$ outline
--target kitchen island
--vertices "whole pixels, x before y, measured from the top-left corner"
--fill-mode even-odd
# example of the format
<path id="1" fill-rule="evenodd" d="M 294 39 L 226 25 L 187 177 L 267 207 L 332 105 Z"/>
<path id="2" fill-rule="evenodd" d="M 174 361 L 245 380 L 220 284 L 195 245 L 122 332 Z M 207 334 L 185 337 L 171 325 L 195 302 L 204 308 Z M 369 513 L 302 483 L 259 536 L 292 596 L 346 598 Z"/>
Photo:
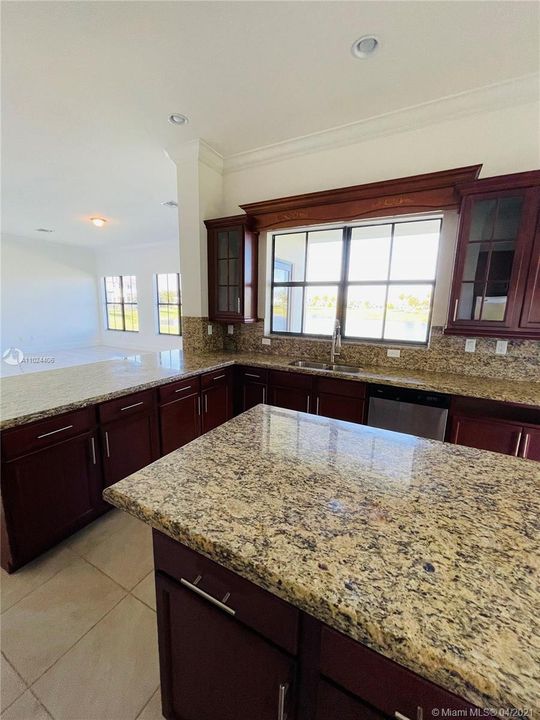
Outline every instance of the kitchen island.
<path id="1" fill-rule="evenodd" d="M 267 667 L 265 682 L 275 683 L 276 713 L 264 706 L 257 716 L 284 718 L 286 702 L 292 719 L 384 718 L 397 712 L 412 718 L 430 717 L 434 708 L 450 707 L 468 713 L 471 705 L 510 714 L 515 710 L 535 717 L 540 696 L 540 591 L 538 582 L 540 466 L 525 460 L 260 405 L 105 490 L 104 499 L 154 527 L 163 702 L 166 718 L 202 717 L 211 704 L 215 719 L 245 716 L 228 714 L 228 696 L 211 697 L 220 684 L 211 658 L 219 657 L 233 698 L 244 697 L 229 678 L 243 684 L 250 703 L 257 688 L 263 696 L 266 686 L 255 670 Z M 232 639 L 230 622 L 254 636 L 245 656 Z M 273 652 L 266 661 L 256 648 L 263 638 Z M 212 650 L 205 659 L 183 651 L 190 647 Z M 208 638 L 217 618 L 226 625 L 212 638 Z M 220 649 L 220 637 L 234 644 Z M 203 678 L 194 672 L 198 667 L 207 668 Z M 247 666 L 256 676 L 242 677 Z"/>

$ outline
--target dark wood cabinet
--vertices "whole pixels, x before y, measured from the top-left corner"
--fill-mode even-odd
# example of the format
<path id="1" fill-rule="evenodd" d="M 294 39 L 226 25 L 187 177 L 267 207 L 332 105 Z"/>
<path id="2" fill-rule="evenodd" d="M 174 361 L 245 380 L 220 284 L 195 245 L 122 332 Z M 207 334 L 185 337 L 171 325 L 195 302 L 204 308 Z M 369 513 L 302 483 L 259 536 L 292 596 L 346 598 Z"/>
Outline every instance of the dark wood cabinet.
<path id="1" fill-rule="evenodd" d="M 257 321 L 257 294 L 258 234 L 254 229 L 251 219 L 244 215 L 204 221 L 208 231 L 208 274 L 209 296 L 209 320 L 231 323 L 251 323 Z"/>
<path id="2" fill-rule="evenodd" d="M 201 434 L 201 412 L 200 379 L 197 377 L 171 384 L 159 388 L 159 397 L 160 401 L 159 412 L 161 455 L 167 454 L 190 442 Z"/>
<path id="3" fill-rule="evenodd" d="M 521 448 L 521 456 L 527 459 L 540 461 L 540 427 L 536 426 L 524 426 Z"/>
<path id="4" fill-rule="evenodd" d="M 268 370 L 261 368 L 248 366 L 236 368 L 236 412 L 243 412 L 261 403 L 266 404 L 268 397 Z"/>
<path id="5" fill-rule="evenodd" d="M 41 423 L 35 423 L 7 434 L 3 437 L 5 453 L 2 471 L 2 566 L 10 573 L 94 519 L 107 507 L 101 498 L 102 484 L 99 450 L 95 425 L 95 412 L 91 409 L 57 417 Z"/>
<path id="6" fill-rule="evenodd" d="M 222 424 L 231 418 L 233 413 L 233 401 L 232 372 L 227 368 L 210 373 L 204 374 L 201 379 L 202 393 L 201 392 L 202 406 L 202 432 L 207 432 Z"/>
<path id="7" fill-rule="evenodd" d="M 471 182 L 458 187 L 462 200 L 457 253 L 446 333 L 478 336 L 540 338 L 540 299 L 539 276 L 540 248 L 536 232 L 540 205 L 540 171 L 532 171 Z"/>
<path id="8" fill-rule="evenodd" d="M 313 381 L 311 375 L 297 373 L 284 371 L 276 371 L 272 370 L 269 374 L 269 404 L 274 406 L 308 413 L 313 411 Z"/>
<path id="9" fill-rule="evenodd" d="M 314 720 L 384 720 L 387 716 L 370 707 L 357 698 L 325 680 L 321 677 L 317 689 L 316 716 Z"/>
<path id="10" fill-rule="evenodd" d="M 451 442 L 458 444 L 517 456 L 519 451 L 521 439 L 521 428 L 517 425 L 502 421 L 469 417 L 453 416 L 452 421 Z"/>
<path id="11" fill-rule="evenodd" d="M 155 393 L 151 390 L 125 396 L 100 405 L 98 411 L 101 422 L 101 433 L 103 453 L 104 485 L 108 486 L 115 483 L 159 458 L 159 440 Z"/>
<path id="12" fill-rule="evenodd" d="M 321 377 L 316 380 L 315 404 L 314 411 L 317 415 L 357 423 L 363 423 L 365 419 L 365 403 L 366 387 L 364 383 L 339 379 Z"/>

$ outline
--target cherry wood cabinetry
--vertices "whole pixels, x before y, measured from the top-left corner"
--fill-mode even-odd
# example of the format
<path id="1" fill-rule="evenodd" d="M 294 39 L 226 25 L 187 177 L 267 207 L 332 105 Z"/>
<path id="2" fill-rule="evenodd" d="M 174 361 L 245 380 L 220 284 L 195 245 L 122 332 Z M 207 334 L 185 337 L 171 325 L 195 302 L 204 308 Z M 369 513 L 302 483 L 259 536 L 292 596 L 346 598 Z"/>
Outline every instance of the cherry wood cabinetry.
<path id="1" fill-rule="evenodd" d="M 229 368 L 224 368 L 216 371 L 204 374 L 201 378 L 201 383 L 202 391 L 201 395 L 202 409 L 202 431 L 207 432 L 225 422 L 232 417 L 233 411 L 233 400 L 232 373 Z"/>
<path id="2" fill-rule="evenodd" d="M 98 408 L 98 415 L 100 420 L 103 454 L 104 484 L 108 486 L 115 483 L 159 458 L 159 436 L 155 392 L 149 390 L 118 398 L 102 404 Z"/>
<path id="3" fill-rule="evenodd" d="M 200 377 L 195 377 L 188 380 L 176 382 L 159 388 L 159 399 L 160 443 L 161 455 L 167 454 L 193 440 L 201 434 L 201 412 Z"/>
<path id="4" fill-rule="evenodd" d="M 269 404 L 275 406 L 298 411 L 311 413 L 313 405 L 313 376 L 305 374 L 283 371 L 276 371 L 272 370 L 269 374 Z"/>
<path id="5" fill-rule="evenodd" d="M 358 423 L 363 423 L 365 418 L 365 406 L 366 385 L 360 382 L 321 377 L 316 379 L 315 390 L 315 400 L 314 413 L 326 417 Z"/>
<path id="6" fill-rule="evenodd" d="M 540 170 L 471 182 L 457 187 L 464 201 L 462 201 L 457 253 L 447 329 L 446 333 L 478 336 L 540 338 L 540 240 L 538 234 L 540 199 Z"/>
<path id="7" fill-rule="evenodd" d="M 249 366 L 236 368 L 236 412 L 243 412 L 259 404 L 267 402 L 268 394 L 268 370 L 263 368 Z"/>
<path id="8" fill-rule="evenodd" d="M 431 717 L 434 709 L 467 715 L 474 708 L 471 704 L 316 620 L 217 564 L 154 530 L 154 551 L 156 575 L 158 632 L 163 715 L 169 720 L 233 720 L 252 718 L 274 720 L 373 720 L 398 717 L 398 713 L 415 720 L 420 716 Z"/>
<path id="9" fill-rule="evenodd" d="M 96 425 L 95 408 L 89 408 L 27 425 L 4 433 L 2 437 L 3 462 L 2 469 L 2 567 L 11 572 L 94 519 L 107 507 L 101 498 L 102 480 Z"/>
<path id="10" fill-rule="evenodd" d="M 208 273 L 209 295 L 209 316 L 210 320 L 232 323 L 251 323 L 257 321 L 257 291 L 258 233 L 254 230 L 251 219 L 246 215 L 235 216 L 205 221 L 208 232 Z"/>

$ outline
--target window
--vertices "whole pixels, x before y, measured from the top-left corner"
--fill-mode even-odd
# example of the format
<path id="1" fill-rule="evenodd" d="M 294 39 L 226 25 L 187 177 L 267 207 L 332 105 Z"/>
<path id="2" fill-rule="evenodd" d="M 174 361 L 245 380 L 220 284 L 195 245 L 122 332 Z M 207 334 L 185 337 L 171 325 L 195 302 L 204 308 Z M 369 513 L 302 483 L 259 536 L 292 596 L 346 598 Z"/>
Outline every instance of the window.
<path id="1" fill-rule="evenodd" d="M 437 218 L 408 220 L 334 229 L 276 234 L 273 238 L 273 261 L 271 331 L 275 333 L 320 336 L 331 336 L 336 319 L 340 319 L 343 337 L 355 339 L 427 343 L 434 288 L 441 219 Z"/>
<path id="2" fill-rule="evenodd" d="M 181 335 L 181 308 L 180 285 L 180 277 L 178 273 L 169 273 L 156 275 L 157 291 L 158 313 L 158 326 L 160 334 L 177 335 Z"/>
<path id="3" fill-rule="evenodd" d="M 107 322 L 107 328 L 111 330 L 115 330 L 135 332 L 139 332 L 139 323 L 137 297 L 136 277 L 133 275 L 115 276 L 105 277 L 105 291 Z"/>

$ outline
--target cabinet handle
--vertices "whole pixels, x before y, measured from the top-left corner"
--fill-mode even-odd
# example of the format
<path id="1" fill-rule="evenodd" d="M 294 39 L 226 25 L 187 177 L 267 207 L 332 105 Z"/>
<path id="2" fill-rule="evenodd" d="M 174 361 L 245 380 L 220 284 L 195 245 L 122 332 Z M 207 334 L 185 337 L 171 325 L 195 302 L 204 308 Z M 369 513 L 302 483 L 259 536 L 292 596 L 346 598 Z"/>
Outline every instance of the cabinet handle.
<path id="1" fill-rule="evenodd" d="M 205 393 L 204 400 L 204 411 L 206 415 L 208 411 L 208 397 Z"/>
<path id="2" fill-rule="evenodd" d="M 214 381 L 225 378 L 226 376 L 226 374 L 222 374 L 218 376 L 215 376 L 213 379 Z"/>
<path id="3" fill-rule="evenodd" d="M 310 396 L 308 393 L 307 397 L 307 401 L 306 412 L 309 413 L 310 411 Z"/>
<path id="4" fill-rule="evenodd" d="M 237 302 L 237 310 L 240 315 L 241 309 L 241 302 L 240 297 L 238 297 Z"/>
<path id="5" fill-rule="evenodd" d="M 95 442 L 94 437 L 91 437 L 90 439 L 92 456 L 92 460 L 94 465 L 98 464 L 97 463 L 96 457 Z"/>
<path id="6" fill-rule="evenodd" d="M 318 397 L 317 395 L 316 402 L 316 414 L 319 415 L 320 401 L 319 395 Z"/>
<path id="7" fill-rule="evenodd" d="M 411 719 L 407 716 L 406 716 L 398 711 L 395 711 L 394 715 L 396 719 L 397 720 L 409 720 Z M 423 708 L 419 706 L 417 708 L 416 716 L 416 720 L 423 720 Z"/>
<path id="8" fill-rule="evenodd" d="M 458 297 L 455 301 L 453 316 L 453 321 L 455 322 L 456 320 L 458 307 L 459 299 Z"/>
<path id="9" fill-rule="evenodd" d="M 252 373 L 247 373 L 247 372 L 243 375 L 245 375 L 245 377 L 260 378 L 260 375 L 259 375 Z"/>
<path id="10" fill-rule="evenodd" d="M 524 431 L 520 430 L 519 434 L 518 434 L 514 450 L 512 454 L 517 457 L 518 455 L 522 437 L 523 432 Z"/>
<path id="11" fill-rule="evenodd" d="M 144 404 L 144 401 L 140 401 L 140 402 L 135 403 L 121 408 L 121 411 L 124 411 Z"/>
<path id="12" fill-rule="evenodd" d="M 175 390 L 175 393 L 177 393 L 185 391 L 191 389 L 192 386 L 188 386 Z"/>
<path id="13" fill-rule="evenodd" d="M 285 712 L 285 705 L 287 692 L 289 687 L 287 683 L 282 683 L 279 685 L 278 696 L 278 720 L 286 720 L 287 716 Z"/>
<path id="14" fill-rule="evenodd" d="M 523 438 L 523 445 L 522 449 L 520 453 L 520 457 L 525 458 L 527 457 L 530 441 L 530 433 L 526 432 Z"/>
<path id="15" fill-rule="evenodd" d="M 201 414 L 201 399 L 199 395 L 197 398 L 198 415 L 200 416 Z"/>
<path id="16" fill-rule="evenodd" d="M 73 426 L 74 425 L 70 425 L 62 427 L 56 430 L 51 431 L 37 436 L 37 439 L 41 439 L 55 434 L 72 428 Z"/>
<path id="17" fill-rule="evenodd" d="M 105 438 L 106 450 L 106 454 L 107 458 L 110 458 L 110 453 L 109 438 L 108 433 L 109 432 L 105 431 Z"/>
<path id="18" fill-rule="evenodd" d="M 266 388 L 267 387 L 263 386 L 262 391 L 262 400 L 263 404 L 266 404 Z"/>
<path id="19" fill-rule="evenodd" d="M 180 582 L 188 589 L 215 605 L 229 614 L 233 616 L 235 615 L 235 610 L 225 604 L 226 600 L 230 597 L 230 593 L 228 593 L 224 596 L 223 601 L 218 600 L 198 587 L 197 588 L 197 583 L 202 579 L 199 575 L 193 583 L 183 578 L 180 578 Z"/>

